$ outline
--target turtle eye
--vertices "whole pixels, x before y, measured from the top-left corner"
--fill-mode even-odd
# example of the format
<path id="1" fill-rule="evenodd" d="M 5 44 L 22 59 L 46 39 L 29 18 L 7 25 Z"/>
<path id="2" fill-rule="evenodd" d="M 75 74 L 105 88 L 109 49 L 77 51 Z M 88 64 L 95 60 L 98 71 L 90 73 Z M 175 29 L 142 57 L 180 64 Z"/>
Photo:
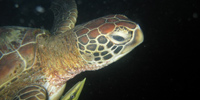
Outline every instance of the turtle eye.
<path id="1" fill-rule="evenodd" d="M 113 36 L 111 37 L 117 41 L 121 41 L 119 42 L 126 40 L 121 36 Z"/>
<path id="2" fill-rule="evenodd" d="M 131 39 L 133 34 L 132 31 L 124 27 L 117 27 L 111 34 L 110 33 L 108 37 L 113 43 L 118 44 L 123 44 L 129 41 L 131 40 L 129 39 Z"/>

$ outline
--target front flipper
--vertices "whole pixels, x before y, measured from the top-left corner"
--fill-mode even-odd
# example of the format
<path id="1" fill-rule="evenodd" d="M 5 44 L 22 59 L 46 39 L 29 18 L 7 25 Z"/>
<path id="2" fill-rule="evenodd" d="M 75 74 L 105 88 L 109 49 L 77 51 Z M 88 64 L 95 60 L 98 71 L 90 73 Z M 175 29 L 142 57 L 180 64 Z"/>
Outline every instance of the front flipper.
<path id="1" fill-rule="evenodd" d="M 85 78 L 81 81 L 80 81 L 73 86 L 61 99 L 62 100 L 78 100 L 79 97 L 84 85 L 86 78 Z"/>
<path id="2" fill-rule="evenodd" d="M 20 90 L 14 98 L 13 100 L 47 100 L 47 93 L 44 87 L 37 85 L 31 85 L 29 86 L 28 86 Z"/>
<path id="3" fill-rule="evenodd" d="M 78 14 L 77 8 L 75 0 L 55 0 L 52 2 L 51 9 L 53 11 L 54 15 L 54 23 L 52 28 L 51 33 L 56 34 L 63 33 L 73 28 L 74 28 Z"/>

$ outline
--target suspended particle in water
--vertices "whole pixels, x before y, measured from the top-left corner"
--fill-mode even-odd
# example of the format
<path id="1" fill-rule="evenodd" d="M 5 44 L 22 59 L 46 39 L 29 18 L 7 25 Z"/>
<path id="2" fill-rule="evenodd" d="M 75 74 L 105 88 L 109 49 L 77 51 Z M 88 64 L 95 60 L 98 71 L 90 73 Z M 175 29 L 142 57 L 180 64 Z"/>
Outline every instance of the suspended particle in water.
<path id="1" fill-rule="evenodd" d="M 44 13 L 45 11 L 45 9 L 41 6 L 37 6 L 36 9 L 36 11 L 40 13 Z"/>
<path id="2" fill-rule="evenodd" d="M 20 6 L 17 4 L 14 5 L 16 9 L 17 8 Z"/>
<path id="3" fill-rule="evenodd" d="M 198 18 L 198 14 L 196 12 L 194 13 L 193 14 L 193 18 Z"/>

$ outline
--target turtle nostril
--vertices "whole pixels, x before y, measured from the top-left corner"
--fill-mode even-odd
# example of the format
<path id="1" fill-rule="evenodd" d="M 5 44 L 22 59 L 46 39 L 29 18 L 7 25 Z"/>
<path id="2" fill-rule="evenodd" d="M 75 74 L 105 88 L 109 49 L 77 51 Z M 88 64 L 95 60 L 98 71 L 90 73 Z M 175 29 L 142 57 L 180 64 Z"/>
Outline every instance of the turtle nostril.
<path id="1" fill-rule="evenodd" d="M 133 31 L 129 31 L 128 34 L 132 35 L 133 33 Z"/>

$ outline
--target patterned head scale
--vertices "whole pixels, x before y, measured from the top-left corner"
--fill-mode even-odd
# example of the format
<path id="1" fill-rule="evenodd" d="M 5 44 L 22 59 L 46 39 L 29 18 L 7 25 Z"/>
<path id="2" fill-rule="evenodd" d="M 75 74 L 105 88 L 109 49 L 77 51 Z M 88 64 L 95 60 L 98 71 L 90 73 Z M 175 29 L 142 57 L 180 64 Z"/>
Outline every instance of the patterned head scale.
<path id="1" fill-rule="evenodd" d="M 77 45 L 79 49 L 81 55 L 84 60 L 90 64 L 91 64 L 90 68 L 94 70 L 105 66 L 117 60 L 122 57 L 126 54 L 128 53 L 143 41 L 143 34 L 138 24 L 135 23 L 129 20 L 126 16 L 120 15 L 111 15 L 103 17 L 91 21 L 83 25 L 79 26 L 73 31 L 76 33 L 77 39 Z"/>

